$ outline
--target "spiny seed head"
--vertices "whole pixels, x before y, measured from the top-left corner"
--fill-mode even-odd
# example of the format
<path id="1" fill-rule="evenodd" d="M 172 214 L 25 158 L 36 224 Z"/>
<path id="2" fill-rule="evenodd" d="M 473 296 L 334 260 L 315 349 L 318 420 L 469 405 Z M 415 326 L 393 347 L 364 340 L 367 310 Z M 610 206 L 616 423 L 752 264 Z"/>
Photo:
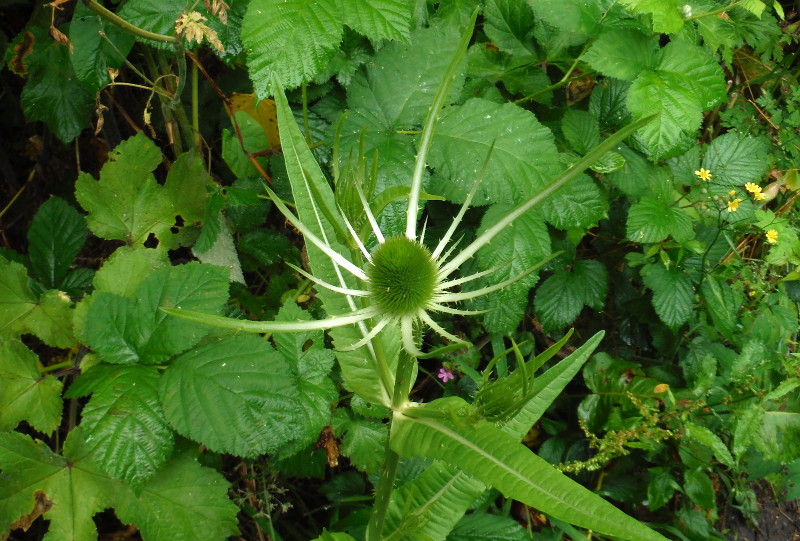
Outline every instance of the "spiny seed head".
<path id="1" fill-rule="evenodd" d="M 372 255 L 372 260 L 366 272 L 369 282 L 369 290 L 375 303 L 389 315 L 402 316 L 416 314 L 419 309 L 425 307 L 432 297 L 437 283 L 437 267 L 428 249 L 423 245 L 404 236 L 396 236 L 388 239 L 378 247 Z"/>

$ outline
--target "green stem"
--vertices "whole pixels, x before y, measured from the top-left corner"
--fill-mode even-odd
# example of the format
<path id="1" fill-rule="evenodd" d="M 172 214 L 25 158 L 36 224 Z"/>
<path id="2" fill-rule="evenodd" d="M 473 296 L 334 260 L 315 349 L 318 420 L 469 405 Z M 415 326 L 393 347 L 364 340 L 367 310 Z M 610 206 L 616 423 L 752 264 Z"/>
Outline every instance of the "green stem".
<path id="1" fill-rule="evenodd" d="M 119 27 L 126 32 L 138 37 L 154 41 L 177 44 L 181 42 L 177 36 L 170 36 L 154 33 L 140 28 L 130 23 L 116 14 L 110 11 L 100 4 L 95 0 L 84 0 L 85 5 L 91 10 L 110 22 Z"/>
<path id="2" fill-rule="evenodd" d="M 41 369 L 39 373 L 43 374 L 54 371 L 64 368 L 72 367 L 74 365 L 74 361 L 70 360 L 71 361 L 66 361 L 52 365 L 47 366 Z"/>
<path id="3" fill-rule="evenodd" d="M 386 516 L 390 503 L 400 457 L 390 446 L 391 436 L 391 419 L 389 429 L 389 436 L 385 445 L 384 467 L 378 482 L 373 510 L 367 530 L 367 541 L 381 541 Z M 401 350 L 396 373 L 394 389 L 392 397 L 392 411 L 402 411 L 407 403 L 410 379 L 416 359 L 405 352 Z"/>
<path id="4" fill-rule="evenodd" d="M 192 85 L 192 128 L 194 144 L 198 151 L 202 151 L 202 140 L 199 127 L 199 86 L 198 69 L 196 64 L 192 62 L 192 77 L 191 81 Z"/>
<path id="5" fill-rule="evenodd" d="M 702 13 L 698 15 L 694 15 L 685 19 L 687 21 L 694 20 L 710 16 L 714 16 L 723 13 L 732 9 L 743 3 L 742 1 L 734 1 L 727 5 L 711 11 Z"/>
<path id="6" fill-rule="evenodd" d="M 301 87 L 302 99 L 303 123 L 304 130 L 305 134 L 305 138 L 307 145 L 312 146 L 312 141 L 310 131 L 308 111 L 307 88 L 307 84 L 303 83 Z"/>

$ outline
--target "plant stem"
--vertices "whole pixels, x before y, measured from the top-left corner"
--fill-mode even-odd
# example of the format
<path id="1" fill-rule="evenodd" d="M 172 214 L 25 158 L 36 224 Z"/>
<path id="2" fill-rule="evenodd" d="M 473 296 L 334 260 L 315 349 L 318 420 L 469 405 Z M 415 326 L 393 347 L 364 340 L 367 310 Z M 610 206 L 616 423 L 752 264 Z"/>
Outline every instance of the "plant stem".
<path id="1" fill-rule="evenodd" d="M 373 510 L 367 530 L 367 541 L 381 541 L 384 523 L 394 486 L 400 456 L 391 449 L 390 443 L 391 439 L 391 419 L 389 429 L 389 436 L 386 441 L 383 470 L 379 479 Z M 392 411 L 402 411 L 407 401 L 407 394 L 409 387 L 410 379 L 416 359 L 401 349 L 396 372 L 394 390 L 392 397 Z"/>
<path id="2" fill-rule="evenodd" d="M 138 37 L 154 41 L 177 44 L 181 40 L 175 36 L 170 36 L 154 33 L 140 28 L 130 23 L 116 14 L 110 11 L 96 1 L 98 0 L 84 0 L 85 5 L 91 10 L 110 22 L 119 27 L 126 32 Z"/>
<path id="3" fill-rule="evenodd" d="M 198 69 L 196 63 L 192 63 L 192 77 L 191 81 L 192 85 L 192 128 L 194 144 L 198 151 L 202 151 L 202 140 L 199 127 L 199 92 Z"/>

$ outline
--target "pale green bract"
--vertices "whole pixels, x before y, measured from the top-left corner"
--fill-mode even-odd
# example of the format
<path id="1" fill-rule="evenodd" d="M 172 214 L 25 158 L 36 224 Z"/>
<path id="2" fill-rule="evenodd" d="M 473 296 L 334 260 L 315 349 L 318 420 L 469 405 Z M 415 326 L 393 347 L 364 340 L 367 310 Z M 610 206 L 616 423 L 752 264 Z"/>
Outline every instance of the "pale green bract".
<path id="1" fill-rule="evenodd" d="M 432 313 L 467 315 L 481 313 L 453 307 L 454 303 L 481 297 L 515 283 L 540 267 L 547 260 L 519 273 L 473 290 L 460 289 L 462 285 L 488 277 L 508 264 L 504 263 L 463 276 L 457 274 L 460 268 L 512 224 L 653 119 L 649 116 L 629 125 L 590 150 L 578 162 L 481 231 L 472 242 L 462 247 L 453 239 L 478 190 L 490 156 L 486 156 L 482 169 L 449 227 L 429 252 L 423 248 L 425 229 L 418 228 L 427 158 L 438 116 L 467 49 L 474 25 L 474 15 L 429 109 L 418 142 L 418 153 L 408 189 L 404 231 L 399 235 L 384 234 L 362 185 L 354 184 L 366 224 L 352 224 L 331 189 L 299 129 L 277 76 L 272 77 L 283 153 L 297 211 L 293 213 L 273 191 L 266 188 L 274 204 L 305 237 L 311 271 L 294 269 L 317 285 L 318 295 L 330 317 L 316 321 L 276 322 L 245 321 L 174 308 L 163 308 L 169 314 L 196 322 L 249 332 L 278 333 L 326 329 L 333 339 L 345 386 L 366 400 L 391 408 L 390 434 L 367 535 L 368 541 L 387 539 L 444 539 L 483 486 L 494 486 L 506 496 L 533 505 L 555 517 L 604 534 L 636 541 L 664 541 L 661 536 L 556 470 L 519 442 L 523 433 L 536 421 L 588 358 L 602 337 L 602 332 L 534 381 L 533 374 L 563 343 L 527 362 L 519 356 L 516 370 L 501 380 L 485 381 L 479 392 L 481 402 L 471 405 L 452 396 L 423 405 L 409 401 L 408 396 L 416 375 L 416 358 L 432 356 L 421 351 L 418 331 L 425 326 L 457 346 L 464 342 L 433 320 Z M 434 459 L 433 474 L 419 477 L 425 481 L 392 495 L 400 456 Z M 427 258 L 423 280 L 402 279 L 393 291 L 392 276 L 409 268 L 402 264 L 403 250 L 410 250 L 415 258 Z M 398 510 L 401 495 L 414 496 Z"/>

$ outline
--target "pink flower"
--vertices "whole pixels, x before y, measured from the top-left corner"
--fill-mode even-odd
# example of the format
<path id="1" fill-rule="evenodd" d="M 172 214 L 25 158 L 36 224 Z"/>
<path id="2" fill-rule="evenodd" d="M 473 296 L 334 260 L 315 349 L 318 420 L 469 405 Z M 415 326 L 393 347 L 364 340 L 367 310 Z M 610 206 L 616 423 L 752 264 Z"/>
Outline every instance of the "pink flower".
<path id="1" fill-rule="evenodd" d="M 451 371 L 446 368 L 442 367 L 439 371 L 437 375 L 438 378 L 442 380 L 443 383 L 447 383 L 450 379 L 455 379 L 455 377 Z"/>

